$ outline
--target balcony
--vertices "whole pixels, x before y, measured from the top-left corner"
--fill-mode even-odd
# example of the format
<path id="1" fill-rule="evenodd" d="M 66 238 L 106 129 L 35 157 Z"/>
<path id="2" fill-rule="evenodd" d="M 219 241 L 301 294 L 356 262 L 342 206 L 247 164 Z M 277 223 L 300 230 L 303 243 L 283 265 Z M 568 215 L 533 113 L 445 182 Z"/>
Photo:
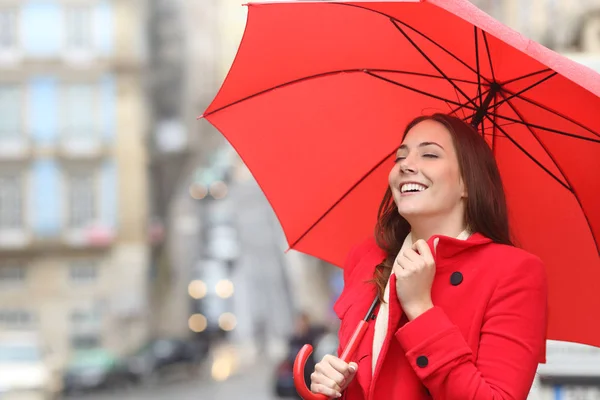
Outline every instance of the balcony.
<path id="1" fill-rule="evenodd" d="M 103 251 L 109 249 L 114 243 L 116 239 L 116 233 L 114 229 L 105 227 L 98 225 L 94 225 L 86 228 L 76 229 L 66 228 L 53 234 L 37 234 L 28 229 L 21 228 L 17 229 L 0 228 L 0 258 L 4 256 L 19 256 L 25 254 L 48 254 L 52 253 L 61 254 L 72 251 Z"/>
<path id="2" fill-rule="evenodd" d="M 87 48 L 71 48 L 65 49 L 62 53 L 62 59 L 64 63 L 73 68 L 89 68 L 95 62 L 97 58 L 97 54 L 91 47 Z"/>
<path id="3" fill-rule="evenodd" d="M 18 68 L 23 58 L 22 51 L 16 47 L 0 47 L 0 68 L 14 69 Z"/>
<path id="4" fill-rule="evenodd" d="M 58 153 L 60 157 L 68 159 L 94 159 L 99 158 L 105 155 L 107 150 L 100 133 L 91 129 L 78 129 L 64 132 L 59 139 Z"/>
<path id="5" fill-rule="evenodd" d="M 31 245 L 32 241 L 31 234 L 24 229 L 20 228 L 0 228 L 0 251 L 10 251 L 27 249 Z"/>
<path id="6" fill-rule="evenodd" d="M 116 235 L 114 229 L 100 224 L 90 224 L 89 226 L 78 228 L 67 228 L 63 235 L 63 243 L 70 248 L 107 248 L 113 244 Z"/>
<path id="7" fill-rule="evenodd" d="M 32 150 L 31 139 L 22 134 L 0 131 L 0 161 L 20 161 L 28 159 L 31 155 Z"/>

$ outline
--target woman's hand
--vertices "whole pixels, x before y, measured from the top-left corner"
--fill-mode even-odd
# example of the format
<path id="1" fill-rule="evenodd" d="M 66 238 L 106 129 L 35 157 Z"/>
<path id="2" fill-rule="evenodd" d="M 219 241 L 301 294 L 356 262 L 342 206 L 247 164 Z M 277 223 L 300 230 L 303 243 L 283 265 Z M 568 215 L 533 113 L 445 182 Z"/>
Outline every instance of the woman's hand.
<path id="1" fill-rule="evenodd" d="M 431 289 L 435 273 L 435 261 L 427 243 L 423 240 L 417 240 L 412 247 L 398 254 L 394 263 L 393 271 L 396 277 L 396 291 L 403 310 L 406 314 L 411 321 L 434 306 L 431 300 Z M 434 244 L 435 248 L 439 239 L 435 239 Z"/>
<path id="2" fill-rule="evenodd" d="M 355 376 L 358 367 L 356 363 L 352 362 L 348 364 L 340 359 L 332 355 L 326 355 L 321 361 L 315 365 L 315 370 L 311 376 L 311 392 L 323 394 L 331 398 L 339 398 L 343 392 Z"/>

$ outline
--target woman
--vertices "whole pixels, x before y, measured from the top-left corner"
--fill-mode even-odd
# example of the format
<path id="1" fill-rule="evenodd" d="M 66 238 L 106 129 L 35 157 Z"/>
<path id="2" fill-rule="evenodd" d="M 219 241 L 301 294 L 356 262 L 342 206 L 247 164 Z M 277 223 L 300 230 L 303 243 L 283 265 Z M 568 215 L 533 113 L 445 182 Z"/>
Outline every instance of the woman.
<path id="1" fill-rule="evenodd" d="M 349 256 L 344 269 L 345 288 L 334 308 L 342 321 L 340 332 L 340 350 L 344 348 L 358 323 L 367 312 L 374 297 L 380 296 L 380 306 L 353 358 L 356 362 L 348 364 L 333 356 L 326 356 L 316 366 L 311 378 L 311 391 L 335 398 L 343 397 L 348 400 L 371 399 L 424 399 L 449 400 L 526 399 L 533 381 L 538 362 L 544 362 L 547 312 L 547 286 L 544 266 L 538 258 L 514 246 L 509 235 L 507 209 L 500 175 L 491 150 L 483 138 L 469 125 L 456 117 L 437 114 L 417 118 L 408 125 L 394 165 L 389 175 L 389 186 L 380 207 L 375 238 L 355 248 Z"/>

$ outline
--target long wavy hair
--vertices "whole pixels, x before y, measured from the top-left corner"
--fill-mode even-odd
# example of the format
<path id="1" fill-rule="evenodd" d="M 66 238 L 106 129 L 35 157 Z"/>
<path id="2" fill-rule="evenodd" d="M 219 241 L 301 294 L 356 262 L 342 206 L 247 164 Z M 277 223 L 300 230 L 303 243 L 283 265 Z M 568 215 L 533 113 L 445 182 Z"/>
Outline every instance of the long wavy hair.
<path id="1" fill-rule="evenodd" d="M 473 233 L 479 233 L 498 243 L 514 246 L 510 234 L 506 201 L 505 195 L 498 167 L 490 147 L 474 127 L 456 117 L 439 113 L 431 115 L 420 116 L 409 123 L 404 132 L 402 138 L 417 124 L 426 120 L 436 121 L 444 125 L 451 135 L 458 159 L 459 168 L 467 193 L 464 224 Z M 379 208 L 375 234 L 376 243 L 387 253 L 386 259 L 376 267 L 372 282 L 377 286 L 379 299 L 383 301 L 384 290 L 392 271 L 394 261 L 411 229 L 409 223 L 399 214 L 390 189 L 388 186 Z"/>

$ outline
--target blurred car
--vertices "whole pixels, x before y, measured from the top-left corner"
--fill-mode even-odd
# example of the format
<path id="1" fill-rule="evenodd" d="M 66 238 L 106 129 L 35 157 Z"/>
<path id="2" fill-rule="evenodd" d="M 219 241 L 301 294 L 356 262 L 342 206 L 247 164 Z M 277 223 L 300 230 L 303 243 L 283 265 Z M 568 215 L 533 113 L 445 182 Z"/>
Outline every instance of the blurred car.
<path id="1" fill-rule="evenodd" d="M 298 341 L 291 338 L 287 356 L 276 365 L 274 380 L 274 390 L 277 397 L 282 398 L 289 398 L 300 399 L 295 388 L 293 378 L 293 366 L 297 353 L 305 343 L 302 340 Z M 310 375 L 314 369 L 314 365 L 319 361 L 327 354 L 337 355 L 338 339 L 336 333 L 326 332 L 317 329 L 315 333 L 315 340 L 312 360 L 307 361 L 305 372 L 305 381 L 308 386 L 310 383 Z"/>
<path id="2" fill-rule="evenodd" d="M 198 365 L 206 356 L 208 352 L 208 344 L 198 341 L 190 341 L 173 338 L 154 339 L 148 343 L 136 353 L 128 358 L 127 363 L 129 374 L 134 377 L 137 382 L 148 383 L 160 379 L 162 375 L 177 367 L 183 367 L 190 373 L 194 373 Z"/>
<path id="3" fill-rule="evenodd" d="M 1 332 L 0 337 L 0 399 L 5 400 L 19 399 L 48 400 L 57 398 L 61 390 L 60 373 L 53 356 L 43 344 L 42 340 L 36 334 L 28 332 Z"/>
<path id="4" fill-rule="evenodd" d="M 274 390 L 277 397 L 282 398 L 293 398 L 298 399 L 300 398 L 295 388 L 293 378 L 293 366 L 294 360 L 288 356 L 279 362 L 276 367 L 274 381 L 275 386 Z"/>
<path id="5" fill-rule="evenodd" d="M 102 389 L 110 389 L 123 388 L 130 385 L 134 382 L 134 378 L 129 372 L 125 362 L 107 350 L 100 348 L 84 350 L 78 350 L 68 364 L 64 376 L 64 390 L 65 394 L 70 394 L 82 392 L 87 392 Z"/>

